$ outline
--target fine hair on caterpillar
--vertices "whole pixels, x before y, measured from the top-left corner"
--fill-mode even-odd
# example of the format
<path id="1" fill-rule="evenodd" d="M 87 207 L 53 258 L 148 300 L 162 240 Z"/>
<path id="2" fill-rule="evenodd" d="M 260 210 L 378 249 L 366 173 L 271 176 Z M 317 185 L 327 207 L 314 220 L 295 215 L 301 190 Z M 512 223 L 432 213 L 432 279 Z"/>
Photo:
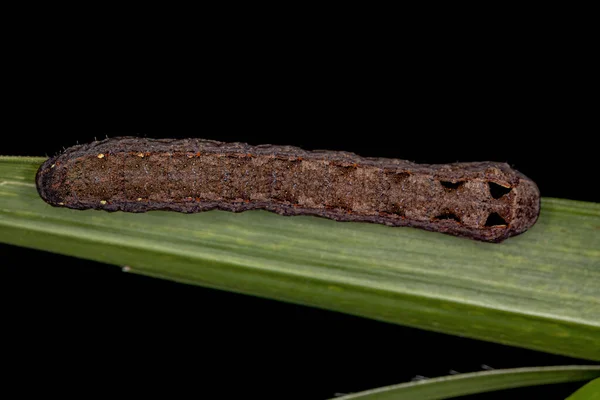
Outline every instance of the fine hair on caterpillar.
<path id="1" fill-rule="evenodd" d="M 253 146 L 243 143 L 226 143 L 201 139 L 157 139 L 119 137 L 71 147 L 43 163 L 36 176 L 37 189 L 43 200 L 54 206 L 76 209 L 99 209 L 109 211 L 140 212 L 163 210 L 192 213 L 215 209 L 238 212 L 254 209 L 264 209 L 283 215 L 313 215 L 340 221 L 360 221 L 396 226 L 408 226 L 486 241 L 497 242 L 526 231 L 537 221 L 540 207 L 539 190 L 534 182 L 505 163 L 477 162 L 425 165 L 397 159 L 362 157 L 353 153 L 333 151 L 307 151 L 296 147 L 268 145 Z"/>

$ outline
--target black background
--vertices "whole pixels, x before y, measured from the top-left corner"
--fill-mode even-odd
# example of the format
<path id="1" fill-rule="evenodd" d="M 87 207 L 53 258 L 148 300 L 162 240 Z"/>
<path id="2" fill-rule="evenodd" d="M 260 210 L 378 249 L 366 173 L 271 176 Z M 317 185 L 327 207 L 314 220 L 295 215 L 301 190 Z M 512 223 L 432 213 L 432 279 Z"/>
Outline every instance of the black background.
<path id="1" fill-rule="evenodd" d="M 597 112 L 588 101 L 590 69 L 587 52 L 552 40 L 532 43 L 498 37 L 478 42 L 446 41 L 440 36 L 424 47 L 405 41 L 400 44 L 323 43 L 315 48 L 298 48 L 299 39 L 263 46 L 240 37 L 231 47 L 212 47 L 210 40 L 192 48 L 164 46 L 158 51 L 145 40 L 128 42 L 112 49 L 99 37 L 64 47 L 39 36 L 27 55 L 12 60 L 14 73 L 7 76 L 10 93 L 0 154 L 50 156 L 69 146 L 109 136 L 199 137 L 219 140 L 298 145 L 306 149 L 347 150 L 366 156 L 393 157 L 428 163 L 487 160 L 507 162 L 537 182 L 543 196 L 600 202 L 595 189 Z M 118 267 L 1 244 L 2 260 L 0 286 L 3 308 L 4 352 L 16 377 L 24 378 L 38 371 L 46 387 L 60 389 L 69 381 L 86 382 L 87 390 L 96 391 L 124 383 L 132 391 L 140 385 L 153 391 L 191 389 L 197 392 L 220 391 L 213 399 L 241 393 L 262 398 L 324 399 L 339 394 L 412 380 L 415 376 L 438 377 L 453 371 L 480 371 L 483 365 L 499 368 L 590 362 L 413 329 L 316 309 L 121 273 Z M 561 400 L 581 383 L 515 390 L 476 397 L 481 399 L 542 397 Z"/>

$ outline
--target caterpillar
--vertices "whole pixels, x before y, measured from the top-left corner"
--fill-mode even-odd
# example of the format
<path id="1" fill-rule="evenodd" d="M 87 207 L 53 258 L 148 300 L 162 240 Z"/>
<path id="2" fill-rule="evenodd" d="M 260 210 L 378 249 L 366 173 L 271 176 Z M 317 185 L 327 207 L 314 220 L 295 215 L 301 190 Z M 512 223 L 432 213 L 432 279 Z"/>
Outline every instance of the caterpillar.
<path id="1" fill-rule="evenodd" d="M 109 211 L 140 212 L 163 210 L 192 213 L 215 209 L 238 212 L 254 209 L 264 209 L 283 215 L 312 215 L 340 221 L 360 221 L 396 226 L 408 226 L 491 242 L 500 242 L 507 238 L 524 232 L 536 222 L 540 208 L 540 193 L 534 182 L 505 163 L 489 162 L 475 162 L 427 165 L 396 159 L 362 157 L 350 152 L 320 150 L 308 151 L 292 146 L 260 145 L 254 146 L 243 143 L 227 143 L 196 138 L 184 139 L 153 139 L 129 137 L 119 137 L 71 147 L 41 164 L 36 176 L 36 187 L 42 199 L 53 206 L 77 209 L 97 209 Z"/>

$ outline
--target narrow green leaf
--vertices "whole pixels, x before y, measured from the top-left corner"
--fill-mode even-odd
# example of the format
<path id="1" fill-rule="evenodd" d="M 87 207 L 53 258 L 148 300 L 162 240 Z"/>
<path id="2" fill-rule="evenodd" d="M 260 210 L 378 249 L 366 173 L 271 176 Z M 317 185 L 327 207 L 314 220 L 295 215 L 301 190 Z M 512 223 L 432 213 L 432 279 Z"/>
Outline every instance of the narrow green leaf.
<path id="1" fill-rule="evenodd" d="M 520 387 L 588 380 L 600 376 L 600 366 L 559 366 L 557 367 L 543 367 L 496 370 L 461 374 L 412 382 L 384 387 L 352 394 L 335 398 L 335 400 L 427 400 L 447 399 L 459 396 Z"/>
<path id="2" fill-rule="evenodd" d="M 600 377 L 587 384 L 578 390 L 573 394 L 565 400 L 600 400 Z"/>
<path id="3" fill-rule="evenodd" d="M 0 158 L 0 242 L 40 249 L 118 265 L 131 272 L 318 307 L 415 327 L 593 360 L 600 360 L 600 204 L 544 198 L 540 220 L 530 231 L 499 244 L 483 243 L 410 228 L 395 228 L 365 223 L 342 223 L 314 217 L 285 217 L 262 211 L 252 211 L 238 214 L 219 211 L 190 214 L 155 212 L 138 214 L 80 211 L 51 207 L 40 199 L 34 186 L 34 175 L 43 158 Z"/>

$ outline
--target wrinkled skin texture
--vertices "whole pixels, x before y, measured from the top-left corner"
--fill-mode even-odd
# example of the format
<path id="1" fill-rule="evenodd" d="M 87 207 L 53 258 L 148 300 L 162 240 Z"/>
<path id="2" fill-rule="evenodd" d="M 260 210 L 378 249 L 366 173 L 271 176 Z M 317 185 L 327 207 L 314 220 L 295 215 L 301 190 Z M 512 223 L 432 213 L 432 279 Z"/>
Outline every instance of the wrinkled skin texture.
<path id="1" fill-rule="evenodd" d="M 404 160 L 361 157 L 352 153 L 328 151 L 306 151 L 292 146 L 253 146 L 242 143 L 227 143 L 198 139 L 150 139 L 126 137 L 109 139 L 72 147 L 45 162 L 38 171 L 36 181 L 39 194 L 48 204 L 76 209 L 100 209 L 108 211 L 143 212 L 151 210 L 168 210 L 191 213 L 214 209 L 238 212 L 253 209 L 264 209 L 284 215 L 314 215 L 341 221 L 363 221 L 395 226 L 409 226 L 487 241 L 498 242 L 527 230 L 536 222 L 540 207 L 540 196 L 536 184 L 504 163 L 482 162 L 432 165 L 416 164 Z"/>

